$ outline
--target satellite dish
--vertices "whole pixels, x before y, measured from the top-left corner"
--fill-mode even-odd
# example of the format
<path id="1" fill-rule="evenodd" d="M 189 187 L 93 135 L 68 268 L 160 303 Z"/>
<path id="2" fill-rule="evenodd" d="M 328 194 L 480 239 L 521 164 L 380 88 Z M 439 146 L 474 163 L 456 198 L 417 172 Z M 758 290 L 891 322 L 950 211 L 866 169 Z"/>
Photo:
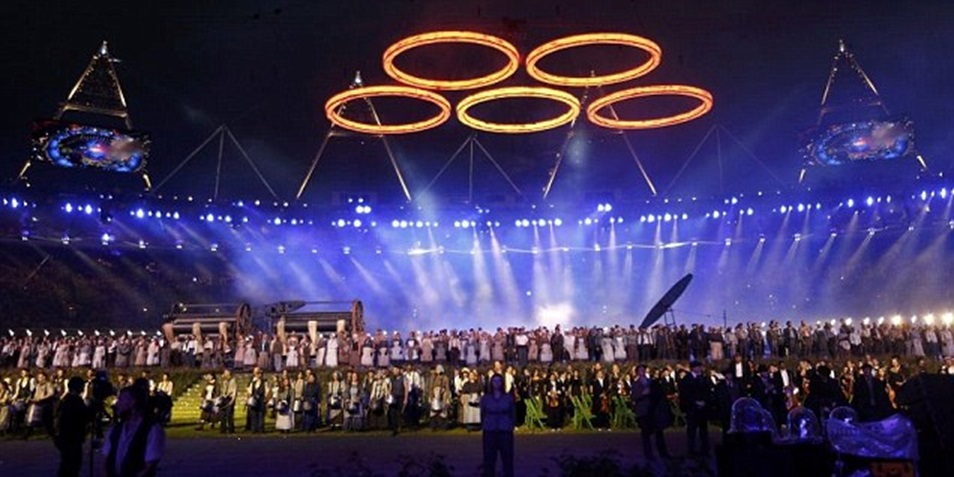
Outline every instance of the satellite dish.
<path id="1" fill-rule="evenodd" d="M 685 291 L 694 276 L 690 273 L 685 276 L 673 285 L 654 306 L 650 309 L 639 328 L 649 328 L 667 312 L 671 310 L 672 305 L 676 302 Z"/>

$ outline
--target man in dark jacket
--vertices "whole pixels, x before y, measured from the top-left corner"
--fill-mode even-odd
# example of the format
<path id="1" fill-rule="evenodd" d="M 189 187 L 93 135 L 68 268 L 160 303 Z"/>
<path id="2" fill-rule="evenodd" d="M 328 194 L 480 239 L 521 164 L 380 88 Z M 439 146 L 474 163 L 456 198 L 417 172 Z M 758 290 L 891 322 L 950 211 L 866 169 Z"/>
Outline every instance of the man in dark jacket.
<path id="1" fill-rule="evenodd" d="M 873 375 L 872 364 L 866 363 L 862 367 L 862 375 L 854 381 L 851 406 L 858 412 L 859 421 L 870 421 L 883 419 L 891 414 L 892 410 L 885 383 Z"/>
<path id="2" fill-rule="evenodd" d="M 691 371 L 679 382 L 679 393 L 680 407 L 684 413 L 687 427 L 688 449 L 692 455 L 700 452 L 704 455 L 709 453 L 708 421 L 711 392 L 709 378 L 704 375 L 702 365 L 699 361 L 692 361 L 690 365 Z"/>
<path id="3" fill-rule="evenodd" d="M 644 454 L 648 459 L 654 459 L 651 440 L 654 436 L 660 456 L 668 460 L 669 456 L 663 430 L 671 424 L 671 413 L 668 407 L 662 388 L 658 382 L 653 380 L 648 376 L 646 366 L 641 364 L 637 366 L 637 376 L 631 387 L 631 399 L 638 426 L 640 427 Z"/>
<path id="4" fill-rule="evenodd" d="M 56 411 L 55 422 L 54 443 L 61 455 L 61 459 L 57 475 L 61 477 L 70 476 L 79 476 L 81 471 L 83 446 L 91 416 L 90 412 L 81 396 L 85 383 L 81 377 L 71 377 L 67 383 L 68 392 L 60 401 Z"/>

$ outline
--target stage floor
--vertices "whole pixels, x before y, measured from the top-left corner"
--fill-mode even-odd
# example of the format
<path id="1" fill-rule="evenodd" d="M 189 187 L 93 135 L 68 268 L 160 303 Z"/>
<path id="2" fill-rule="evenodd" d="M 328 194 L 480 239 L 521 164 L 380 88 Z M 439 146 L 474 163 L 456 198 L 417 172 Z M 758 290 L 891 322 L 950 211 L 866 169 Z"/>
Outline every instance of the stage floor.
<path id="1" fill-rule="evenodd" d="M 242 435 L 223 437 L 215 431 L 197 438 L 169 438 L 165 455 L 159 467 L 160 475 L 208 477 L 212 474 L 232 477 L 245 475 L 324 476 L 397 475 L 410 456 L 416 464 L 426 465 L 434 461 L 432 456 L 442 456 L 445 463 L 453 468 L 452 476 L 477 476 L 482 453 L 480 433 L 460 431 L 436 432 L 421 430 L 393 436 L 383 433 L 360 433 L 322 432 L 313 435 L 295 434 L 286 436 L 273 433 L 256 436 Z M 516 474 L 525 477 L 559 474 L 555 458 L 564 453 L 580 457 L 596 455 L 604 451 L 616 452 L 623 469 L 628 470 L 638 463 L 645 463 L 638 432 L 563 432 L 516 433 Z M 50 440 L 34 439 L 29 441 L 0 440 L 0 475 L 9 476 L 55 475 L 59 456 Z M 669 450 L 676 456 L 685 455 L 686 443 L 684 430 L 678 429 L 666 433 Z M 96 458 L 96 475 L 101 475 L 102 458 Z M 712 428 L 713 447 L 719 438 L 719 432 Z M 660 472 L 664 464 L 657 461 L 651 464 Z M 88 462 L 84 459 L 84 476 L 88 474 Z M 684 459 L 676 458 L 677 465 L 687 465 Z M 431 475 L 413 472 L 408 475 Z M 707 464 L 715 467 L 711 458 Z"/>

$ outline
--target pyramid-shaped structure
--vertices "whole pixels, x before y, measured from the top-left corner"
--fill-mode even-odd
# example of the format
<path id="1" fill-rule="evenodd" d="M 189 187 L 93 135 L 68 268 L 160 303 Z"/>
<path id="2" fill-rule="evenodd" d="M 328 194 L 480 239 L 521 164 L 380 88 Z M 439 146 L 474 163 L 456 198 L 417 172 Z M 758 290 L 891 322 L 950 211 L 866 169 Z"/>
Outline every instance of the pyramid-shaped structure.
<path id="1" fill-rule="evenodd" d="M 116 59 L 110 56 L 105 40 L 100 47 L 94 54 L 90 62 L 71 91 L 66 101 L 62 103 L 56 117 L 59 120 L 65 112 L 72 111 L 116 117 L 122 119 L 128 128 L 132 127 L 127 108 L 126 102 L 114 66 Z"/>

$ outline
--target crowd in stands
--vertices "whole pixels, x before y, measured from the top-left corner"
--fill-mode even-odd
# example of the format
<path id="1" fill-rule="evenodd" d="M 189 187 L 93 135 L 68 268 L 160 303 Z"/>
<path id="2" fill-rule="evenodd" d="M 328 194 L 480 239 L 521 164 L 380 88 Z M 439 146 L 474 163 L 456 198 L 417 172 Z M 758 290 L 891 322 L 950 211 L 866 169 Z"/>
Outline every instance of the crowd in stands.
<path id="1" fill-rule="evenodd" d="M 517 399 L 517 425 L 559 430 L 567 426 L 605 430 L 640 426 L 645 438 L 675 423 L 688 425 L 702 453 L 707 450 L 705 429 L 709 421 L 727 427 L 731 405 L 738 397 L 753 397 L 783 426 L 789 410 L 801 404 L 822 417 L 835 406 L 852 404 L 864 420 L 883 418 L 895 410 L 894 396 L 909 376 L 922 372 L 954 373 L 954 342 L 950 326 L 875 324 L 770 324 L 749 323 L 727 328 L 696 325 L 598 328 L 481 330 L 396 333 L 377 332 L 363 335 L 256 334 L 223 343 L 215 336 L 183 336 L 169 343 L 159 335 L 66 336 L 53 334 L 0 337 L 0 362 L 8 374 L 0 383 L 0 431 L 20 435 L 51 427 L 53 411 L 69 376 L 84 373 L 88 382 L 83 398 L 91 400 L 99 370 L 109 370 L 116 389 L 145 377 L 154 395 L 172 399 L 176 391 L 166 371 L 199 369 L 203 372 L 200 428 L 217 427 L 220 432 L 235 432 L 235 406 L 246 410 L 245 431 L 264 432 L 267 418 L 278 432 L 313 432 L 320 428 L 352 430 L 387 429 L 396 433 L 407 427 L 480 429 L 480 399 L 492 374 L 502 374 L 506 391 Z M 159 381 L 151 380 L 151 368 L 163 374 Z M 240 372 L 244 379 L 241 387 L 235 377 Z"/>

